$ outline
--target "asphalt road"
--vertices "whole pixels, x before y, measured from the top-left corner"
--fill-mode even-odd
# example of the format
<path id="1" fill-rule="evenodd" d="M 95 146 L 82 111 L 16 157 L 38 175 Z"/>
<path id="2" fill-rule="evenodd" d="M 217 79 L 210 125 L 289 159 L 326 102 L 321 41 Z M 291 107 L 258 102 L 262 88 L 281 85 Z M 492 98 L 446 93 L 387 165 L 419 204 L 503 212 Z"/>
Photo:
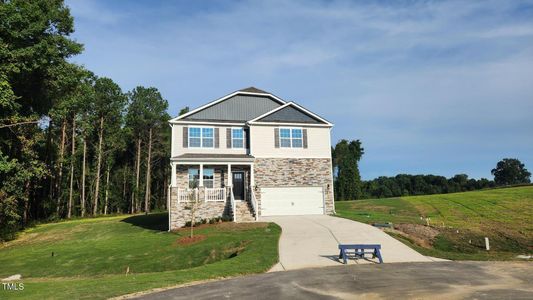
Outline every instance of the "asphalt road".
<path id="1" fill-rule="evenodd" d="M 533 263 L 529 262 L 430 262 L 416 263 L 373 264 L 338 266 L 269 273 L 211 282 L 190 286 L 170 289 L 154 293 L 136 296 L 140 299 L 211 299 L 218 298 L 245 299 L 404 299 L 533 299 Z"/>

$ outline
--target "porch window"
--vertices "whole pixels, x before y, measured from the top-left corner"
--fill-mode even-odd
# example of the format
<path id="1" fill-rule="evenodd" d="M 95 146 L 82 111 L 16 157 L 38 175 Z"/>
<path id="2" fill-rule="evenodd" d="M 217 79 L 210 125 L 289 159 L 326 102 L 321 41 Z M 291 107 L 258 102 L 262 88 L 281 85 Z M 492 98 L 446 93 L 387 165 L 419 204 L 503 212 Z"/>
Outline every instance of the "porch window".
<path id="1" fill-rule="evenodd" d="M 209 127 L 189 127 L 189 147 L 194 148 L 214 148 L 214 129 Z"/>
<path id="2" fill-rule="evenodd" d="M 244 148 L 244 132 L 242 128 L 233 128 L 232 131 L 232 148 Z"/>
<path id="3" fill-rule="evenodd" d="M 280 146 L 284 148 L 302 148 L 303 146 L 303 136 L 302 129 L 300 128 L 280 128 Z"/>
<path id="4" fill-rule="evenodd" d="M 189 168 L 188 172 L 189 182 L 189 188 L 198 188 L 199 186 L 199 174 L 200 176 L 199 168 Z M 204 168 L 203 171 L 203 179 L 204 187 L 209 188 L 213 188 L 214 186 L 214 169 L 210 168 Z"/>
<path id="5" fill-rule="evenodd" d="M 203 174 L 203 183 L 206 188 L 213 188 L 214 186 L 214 169 L 205 169 L 204 167 Z"/>

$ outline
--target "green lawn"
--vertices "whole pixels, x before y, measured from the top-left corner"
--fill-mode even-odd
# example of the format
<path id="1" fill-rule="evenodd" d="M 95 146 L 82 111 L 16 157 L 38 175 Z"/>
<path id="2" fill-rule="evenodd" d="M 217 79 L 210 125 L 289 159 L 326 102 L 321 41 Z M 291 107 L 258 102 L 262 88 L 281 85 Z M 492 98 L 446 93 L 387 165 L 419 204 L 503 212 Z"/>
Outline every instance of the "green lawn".
<path id="1" fill-rule="evenodd" d="M 206 239 L 197 243 L 184 246 L 176 242 L 179 238 L 188 235 L 188 230 L 171 233 L 165 231 L 167 220 L 167 214 L 153 214 L 145 216 L 122 216 L 81 220 L 41 225 L 26 231 L 16 240 L 0 246 L 0 279 L 15 274 L 23 274 L 24 290 L 17 292 L 0 290 L 0 299 L 9 298 L 40 299 L 45 298 L 78 299 L 101 299 L 133 292 L 183 283 L 191 281 L 233 276 L 266 271 L 278 261 L 278 241 L 281 229 L 273 223 L 224 223 L 213 225 L 205 225 L 195 230 L 195 235 L 205 235 Z M 124 274 L 129 266 L 129 275 Z"/>
<path id="2" fill-rule="evenodd" d="M 533 250 L 533 186 L 496 189 L 459 193 L 380 199 L 336 202 L 336 210 L 339 216 L 367 223 L 378 223 L 391 222 L 395 224 L 426 224 L 425 218 L 430 217 L 430 226 L 440 233 L 431 241 L 431 247 L 423 247 L 407 234 L 391 234 L 426 255 L 452 259 L 472 259 L 479 260 L 512 259 L 519 254 L 531 254 Z M 484 237 L 490 237 L 491 251 L 484 250 Z"/>

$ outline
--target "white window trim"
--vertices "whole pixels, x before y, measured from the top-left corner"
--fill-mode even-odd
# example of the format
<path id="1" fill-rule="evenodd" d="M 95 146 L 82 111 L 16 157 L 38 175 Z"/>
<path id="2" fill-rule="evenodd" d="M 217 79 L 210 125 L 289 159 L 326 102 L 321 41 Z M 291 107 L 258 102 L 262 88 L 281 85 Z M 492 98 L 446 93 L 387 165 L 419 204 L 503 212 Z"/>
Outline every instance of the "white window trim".
<path id="1" fill-rule="evenodd" d="M 191 126 L 189 127 L 188 128 L 188 144 L 189 148 L 197 148 L 214 149 L 215 147 L 215 127 L 209 126 Z M 203 144 L 203 130 L 201 129 L 212 129 L 213 131 L 213 146 L 211 147 L 204 147 Z M 200 146 L 191 146 L 190 140 L 191 138 L 190 130 L 193 128 L 199 128 L 200 130 Z M 196 138 L 198 137 L 193 137 Z"/>
<path id="2" fill-rule="evenodd" d="M 191 189 L 190 188 L 190 182 L 191 184 L 190 177 L 190 173 L 189 173 L 191 169 L 198 170 L 198 173 L 200 168 L 190 167 L 188 168 L 187 169 L 187 177 L 188 181 L 187 184 L 187 188 Z M 213 171 L 213 188 L 216 188 L 216 169 L 214 168 L 203 168 L 203 172 L 205 176 L 205 170 L 208 169 L 212 169 Z M 203 179 L 204 185 L 205 188 L 205 179 Z"/>
<path id="3" fill-rule="evenodd" d="M 231 127 L 231 131 L 230 129 L 231 135 L 231 149 L 245 149 L 245 132 L 243 127 Z M 238 148 L 236 147 L 234 147 L 233 142 L 234 137 L 233 136 L 233 130 L 235 129 L 241 129 L 243 132 L 243 136 L 242 138 L 243 142 L 243 146 Z"/>
<path id="4" fill-rule="evenodd" d="M 287 149 L 303 149 L 304 147 L 303 139 L 304 141 L 303 134 L 303 128 L 301 127 L 279 127 L 279 138 L 278 136 L 279 141 L 278 141 L 280 148 Z M 295 129 L 301 130 L 302 136 L 301 138 L 302 142 L 302 146 L 300 147 L 294 147 L 293 144 L 292 130 Z M 290 147 L 283 147 L 281 141 L 282 137 L 281 136 L 281 130 L 284 129 L 288 129 L 290 134 L 289 141 L 290 139 Z M 286 139 L 288 138 L 283 138 Z"/>

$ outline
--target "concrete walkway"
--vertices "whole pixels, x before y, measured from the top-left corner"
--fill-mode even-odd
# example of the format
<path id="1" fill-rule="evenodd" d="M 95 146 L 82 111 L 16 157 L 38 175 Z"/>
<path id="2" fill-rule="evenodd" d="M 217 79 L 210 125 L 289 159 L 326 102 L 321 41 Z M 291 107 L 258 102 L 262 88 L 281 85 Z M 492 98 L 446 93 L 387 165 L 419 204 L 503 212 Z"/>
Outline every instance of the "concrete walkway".
<path id="1" fill-rule="evenodd" d="M 527 262 L 432 262 L 424 263 L 371 264 L 304 269 L 284 272 L 268 273 L 200 284 L 186 287 L 174 288 L 149 294 L 128 295 L 129 298 L 151 299 L 246 299 L 256 300 L 269 299 L 418 299 L 533 299 L 533 267 Z"/>
<path id="2" fill-rule="evenodd" d="M 260 218 L 260 221 L 274 222 L 282 227 L 282 233 L 279 244 L 280 263 L 270 271 L 292 270 L 313 267 L 339 265 L 338 256 L 338 243 L 344 243 L 381 244 L 382 248 L 381 253 L 385 263 L 410 262 L 428 262 L 433 261 L 422 255 L 378 229 L 369 225 L 341 218 L 323 215 L 306 216 L 281 216 Z M 351 259 L 349 264 L 373 263 L 372 261 Z"/>

